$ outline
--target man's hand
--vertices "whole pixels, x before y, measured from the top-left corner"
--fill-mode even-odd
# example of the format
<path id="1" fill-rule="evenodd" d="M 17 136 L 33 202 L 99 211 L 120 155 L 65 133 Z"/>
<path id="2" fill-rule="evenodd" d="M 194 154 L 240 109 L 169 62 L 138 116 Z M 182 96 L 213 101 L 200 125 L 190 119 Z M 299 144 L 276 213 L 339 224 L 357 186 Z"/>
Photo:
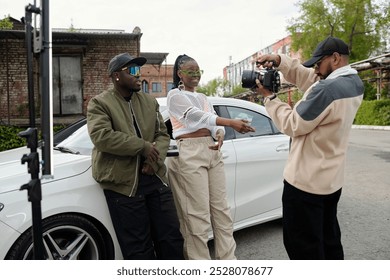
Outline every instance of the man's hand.
<path id="1" fill-rule="evenodd" d="M 274 94 L 269 90 L 268 89 L 263 87 L 258 79 L 256 79 L 256 83 L 257 87 L 256 88 L 256 92 L 264 97 L 270 96 Z"/>
<path id="2" fill-rule="evenodd" d="M 159 158 L 159 152 L 155 147 L 156 142 L 153 142 L 151 147 L 149 149 L 145 149 L 143 155 L 146 159 L 147 160 L 151 162 L 157 162 L 157 161 Z"/>
<path id="3" fill-rule="evenodd" d="M 155 173 L 153 169 L 149 164 L 145 163 L 144 162 L 142 169 L 142 174 L 149 175 L 154 175 L 154 173 Z"/>
<path id="4" fill-rule="evenodd" d="M 256 61 L 256 65 L 259 69 L 261 65 L 264 68 L 278 67 L 280 65 L 281 59 L 279 55 L 273 54 L 265 54 L 267 55 L 262 55 L 257 58 Z"/>

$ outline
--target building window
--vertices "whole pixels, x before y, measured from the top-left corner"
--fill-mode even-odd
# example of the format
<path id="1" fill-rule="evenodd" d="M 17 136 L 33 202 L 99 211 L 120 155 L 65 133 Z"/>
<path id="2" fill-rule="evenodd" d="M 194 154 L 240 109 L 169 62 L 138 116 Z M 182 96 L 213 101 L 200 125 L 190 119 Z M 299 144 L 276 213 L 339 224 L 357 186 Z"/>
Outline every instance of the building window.
<path id="1" fill-rule="evenodd" d="M 173 82 L 168 82 L 167 85 L 167 92 L 174 88 L 174 86 Z"/>
<path id="2" fill-rule="evenodd" d="M 58 115 L 62 115 L 81 114 L 83 111 L 83 102 L 82 81 L 81 56 L 53 56 L 52 62 L 53 84 L 53 114 Z"/>
<path id="3" fill-rule="evenodd" d="M 145 93 L 149 93 L 149 86 L 148 82 L 144 80 L 143 82 L 142 80 L 142 91 Z"/>
<path id="4" fill-rule="evenodd" d="M 153 82 L 152 85 L 152 92 L 161 92 L 162 90 L 161 83 Z"/>

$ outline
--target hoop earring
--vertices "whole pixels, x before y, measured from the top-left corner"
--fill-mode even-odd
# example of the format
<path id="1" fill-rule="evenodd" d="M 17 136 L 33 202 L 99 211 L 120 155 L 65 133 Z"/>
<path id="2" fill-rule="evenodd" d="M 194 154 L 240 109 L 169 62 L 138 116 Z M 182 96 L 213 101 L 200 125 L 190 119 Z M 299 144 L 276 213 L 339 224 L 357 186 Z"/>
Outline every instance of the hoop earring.
<path id="1" fill-rule="evenodd" d="M 183 82 L 181 81 L 183 80 L 180 80 L 178 85 L 178 89 L 181 90 L 185 90 L 185 87 Z"/>

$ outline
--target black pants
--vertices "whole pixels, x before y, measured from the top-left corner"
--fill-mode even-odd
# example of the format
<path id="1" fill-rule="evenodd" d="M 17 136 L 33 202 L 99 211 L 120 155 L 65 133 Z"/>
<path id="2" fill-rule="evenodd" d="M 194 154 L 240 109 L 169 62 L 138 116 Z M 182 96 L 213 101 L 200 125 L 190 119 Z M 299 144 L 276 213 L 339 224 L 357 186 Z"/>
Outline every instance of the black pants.
<path id="1" fill-rule="evenodd" d="M 341 194 L 341 190 L 329 195 L 317 195 L 304 192 L 284 181 L 284 189 L 282 198 L 283 204 L 283 239 L 286 250 L 290 259 L 301 260 L 319 260 L 323 259 L 330 260 L 340 260 L 344 258 L 343 248 L 341 242 L 341 234 L 339 224 L 337 218 L 337 205 Z"/>
<path id="2" fill-rule="evenodd" d="M 167 187 L 162 185 L 144 194 L 142 192 L 134 197 L 128 197 L 112 191 L 104 190 L 111 217 L 122 252 L 124 259 L 142 260 L 161 259 L 175 260 L 180 259 L 184 259 L 183 254 L 183 239 L 179 229 L 179 223 L 175 206 L 171 190 Z M 147 189 L 150 189 L 150 185 Z"/>

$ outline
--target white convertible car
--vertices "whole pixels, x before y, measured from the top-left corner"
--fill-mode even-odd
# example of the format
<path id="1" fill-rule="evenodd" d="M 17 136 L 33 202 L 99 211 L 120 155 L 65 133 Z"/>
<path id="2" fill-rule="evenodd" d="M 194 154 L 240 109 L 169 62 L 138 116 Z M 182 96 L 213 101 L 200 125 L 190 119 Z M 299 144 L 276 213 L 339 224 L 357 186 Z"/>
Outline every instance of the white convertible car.
<path id="1" fill-rule="evenodd" d="M 122 259 L 121 253 L 111 221 L 103 192 L 91 175 L 91 152 L 93 145 L 87 132 L 86 121 L 84 119 L 55 135 L 55 146 L 52 159 L 54 164 L 53 179 L 42 179 L 42 199 L 41 204 L 44 254 L 46 259 Z M 229 201 L 235 230 L 280 218 L 282 214 L 281 196 L 283 183 L 282 174 L 289 148 L 289 138 L 278 131 L 262 106 L 246 101 L 228 98 L 210 98 L 218 115 L 223 117 L 247 119 L 256 128 L 256 132 L 245 134 L 236 133 L 232 128 L 226 128 L 225 140 L 221 150 L 224 158 Z M 21 156 L 31 151 L 24 147 L 0 153 L 0 259 L 33 259 L 32 222 L 32 210 L 26 191 L 19 188 L 30 181 L 31 176 L 27 171 L 27 165 L 21 165 Z M 161 112 L 170 131 L 171 127 L 166 109 L 166 98 L 158 98 Z M 174 139 L 170 147 L 174 148 Z"/>

